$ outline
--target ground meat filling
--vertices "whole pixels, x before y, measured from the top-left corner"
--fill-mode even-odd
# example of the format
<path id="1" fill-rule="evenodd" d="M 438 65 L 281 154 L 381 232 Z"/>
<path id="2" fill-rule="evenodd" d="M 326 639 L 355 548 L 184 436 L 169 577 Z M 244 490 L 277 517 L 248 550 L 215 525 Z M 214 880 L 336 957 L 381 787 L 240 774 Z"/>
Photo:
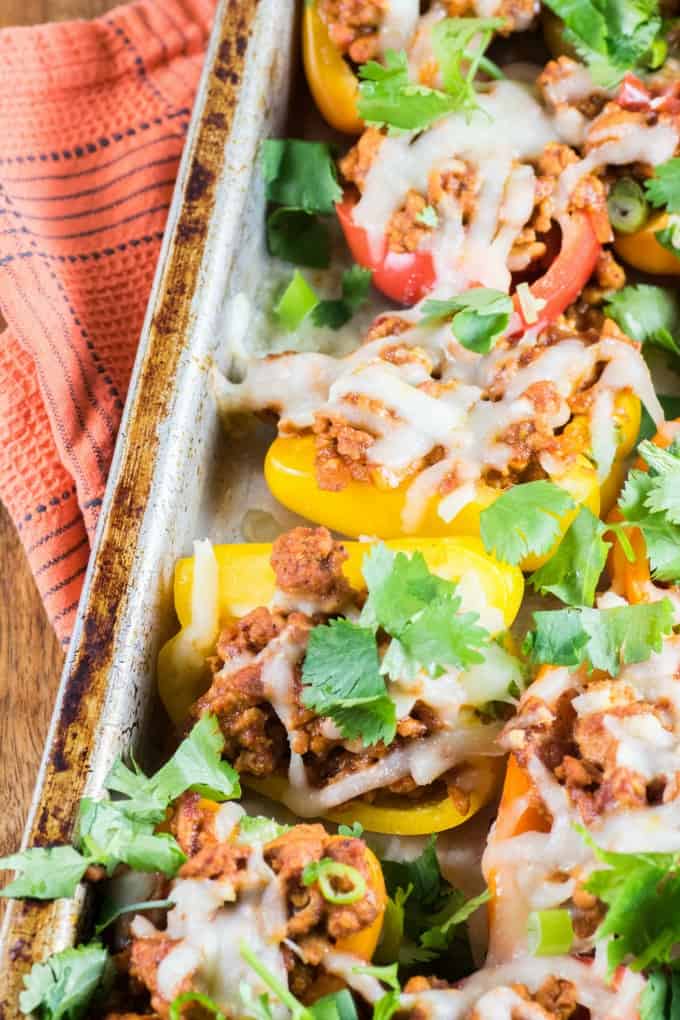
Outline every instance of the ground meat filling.
<path id="1" fill-rule="evenodd" d="M 320 824 L 295 826 L 263 847 L 263 858 L 273 872 L 287 909 L 286 927 L 280 938 L 295 941 L 296 953 L 286 943 L 281 949 L 291 991 L 304 1000 L 311 985 L 321 975 L 320 965 L 325 954 L 341 941 L 359 933 L 374 922 L 380 910 L 380 903 L 370 880 L 371 876 L 365 845 L 360 839 L 330 837 Z M 252 889 L 254 880 L 248 868 L 253 848 L 232 843 L 208 841 L 180 869 L 178 879 L 206 879 L 228 883 L 234 889 L 236 909 L 239 895 L 243 890 Z M 179 944 L 162 931 L 133 939 L 129 956 L 129 972 L 132 979 L 150 992 L 152 1007 L 160 1017 L 168 1017 L 169 1004 L 158 990 L 158 970 L 162 960 Z M 305 885 L 302 878 L 306 866 L 324 859 L 330 859 L 356 869 L 366 881 L 366 893 L 351 904 L 334 904 L 324 898 L 317 884 Z M 193 972 L 184 978 L 179 993 L 194 990 Z M 345 891 L 342 884 L 348 880 L 340 878 L 337 891 Z"/>
<path id="2" fill-rule="evenodd" d="M 565 788 L 587 826 L 603 815 L 625 808 L 640 808 L 674 799 L 678 794 L 677 781 L 658 776 L 649 780 L 631 768 L 617 764 L 618 741 L 612 731 L 612 721 L 656 719 L 665 730 L 672 731 L 673 723 L 668 707 L 664 703 L 636 700 L 631 688 L 624 684 L 618 684 L 606 709 L 578 716 L 573 704 L 580 691 L 573 689 L 564 692 L 551 708 L 539 698 L 530 696 L 524 700 L 519 713 L 506 727 L 502 738 L 504 745 L 514 753 L 521 765 L 526 765 L 532 756 L 537 756 Z M 593 680 L 585 689 L 590 693 L 609 689 L 613 682 Z"/>
<path id="3" fill-rule="evenodd" d="M 527 417 L 513 423 L 498 434 L 497 441 L 511 448 L 511 455 L 502 471 L 482 464 L 481 480 L 488 485 L 499 488 L 547 477 L 539 460 L 544 454 L 557 458 L 567 467 L 576 461 L 590 445 L 590 424 L 587 417 L 595 397 L 600 370 L 596 368 L 592 375 L 584 379 L 565 400 L 573 417 L 566 427 L 556 430 L 552 424 L 563 399 L 555 383 L 545 379 L 531 383 L 521 396 L 531 409 Z M 343 418 L 342 409 L 324 408 L 316 413 L 312 430 L 316 449 L 315 470 L 319 488 L 329 491 L 341 491 L 353 482 L 370 482 L 380 466 L 372 462 L 371 452 L 378 435 Z M 551 325 L 540 334 L 533 345 L 524 348 L 517 358 L 513 355 L 515 340 L 500 340 L 495 349 L 499 354 L 506 345 L 508 357 L 498 359 L 494 373 L 480 394 L 480 401 L 500 402 L 518 371 L 540 358 L 546 348 L 576 337 L 591 345 L 608 336 L 632 344 L 615 323 L 600 314 L 590 326 L 584 317 Z M 443 399 L 460 384 L 456 379 L 441 383 L 436 377 L 438 368 L 427 351 L 396 339 L 404 330 L 404 321 L 390 315 L 377 320 L 365 342 L 387 336 L 395 326 L 395 343 L 382 348 L 376 357 L 398 367 L 418 366 L 431 373 L 431 378 L 417 384 L 415 389 Z M 363 414 L 374 423 L 384 418 L 386 425 L 400 422 L 397 414 L 377 398 L 348 393 L 342 400 L 350 407 L 353 418 Z M 412 478 L 428 467 L 439 462 L 445 455 L 441 445 L 434 445 L 428 453 L 411 464 L 405 477 Z M 443 497 L 459 486 L 459 480 L 454 473 L 443 476 L 437 488 Z"/>
<path id="4" fill-rule="evenodd" d="M 516 982 L 506 987 L 520 1000 L 512 1010 L 513 1020 L 569 1020 L 577 1015 L 579 1010 L 578 991 L 573 982 L 556 976 L 547 977 L 534 994 L 522 983 Z M 417 976 L 409 980 L 404 988 L 404 995 L 416 995 L 433 990 L 444 990 L 455 987 L 434 977 Z M 408 1012 L 400 1011 L 396 1016 L 402 1020 L 430 1020 L 431 1015 L 427 1004 L 423 1002 L 412 1007 Z M 488 1009 L 493 1005 L 489 1002 L 480 1008 L 474 1005 L 466 1015 L 466 1020 L 479 1020 L 492 1016 Z M 500 988 L 493 990 L 490 994 L 496 996 L 504 989 Z"/>
<path id="5" fill-rule="evenodd" d="M 340 51 L 357 65 L 380 57 L 380 28 L 389 0 L 318 0 L 317 8 L 321 17 L 326 24 L 331 40 Z"/>
<path id="6" fill-rule="evenodd" d="M 222 630 L 217 643 L 217 654 L 209 661 L 214 674 L 210 689 L 192 706 L 192 721 L 207 713 L 215 714 L 225 739 L 225 756 L 239 772 L 260 778 L 287 773 L 291 750 L 303 756 L 309 781 L 321 788 L 370 766 L 394 749 L 438 731 L 442 725 L 431 707 L 417 700 L 408 715 L 398 721 L 396 739 L 388 746 L 381 742 L 366 748 L 348 746 L 331 720 L 319 716 L 304 706 L 302 699 L 302 667 L 308 634 L 314 625 L 328 620 L 329 610 L 310 616 L 294 610 L 279 613 L 262 606 Z M 278 587 L 285 593 L 304 600 L 324 599 L 335 605 L 360 605 L 362 595 L 352 591 L 341 569 L 348 555 L 326 528 L 297 528 L 279 537 L 273 545 L 272 563 Z M 276 712 L 263 679 L 266 657 L 275 641 L 293 641 L 299 648 L 299 658 L 295 664 L 286 727 Z M 381 790 L 381 795 L 425 797 L 448 791 L 465 807 L 466 795 L 457 783 L 458 773 L 455 769 L 431 786 L 421 788 L 408 776 Z M 191 801 L 172 824 L 182 846 L 197 847 L 204 831 L 210 832 L 211 819 L 202 815 L 197 801 Z M 369 792 L 361 798 L 370 802 L 377 794 Z"/>

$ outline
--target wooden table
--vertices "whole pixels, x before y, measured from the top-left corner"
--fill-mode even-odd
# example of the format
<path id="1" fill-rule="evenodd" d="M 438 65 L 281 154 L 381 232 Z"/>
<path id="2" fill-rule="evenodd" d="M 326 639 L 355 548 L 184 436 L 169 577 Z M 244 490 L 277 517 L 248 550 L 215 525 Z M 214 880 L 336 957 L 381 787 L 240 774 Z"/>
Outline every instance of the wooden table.
<path id="1" fill-rule="evenodd" d="M 18 538 L 7 513 L 0 503 L 0 797 L 2 801 L 2 823 L 0 827 L 0 855 L 15 849 L 20 838 L 42 750 L 63 660 L 63 653 L 47 620 Z M 82 17 L 94 17 L 119 4 L 122 0 L 0 0 L 0 27 Z"/>

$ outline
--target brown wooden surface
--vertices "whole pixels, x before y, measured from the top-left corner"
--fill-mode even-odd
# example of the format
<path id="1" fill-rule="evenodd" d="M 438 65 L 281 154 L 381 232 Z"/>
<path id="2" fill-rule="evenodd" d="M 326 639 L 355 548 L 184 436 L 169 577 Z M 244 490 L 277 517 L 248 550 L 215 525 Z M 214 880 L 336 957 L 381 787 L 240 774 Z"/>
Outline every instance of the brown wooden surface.
<path id="1" fill-rule="evenodd" d="M 14 849 L 19 842 L 47 729 L 63 659 L 63 654 L 45 615 L 17 535 L 5 510 L 0 503 L 0 797 L 2 801 L 2 821 L 0 825 L 0 855 Z M 121 0 L 0 0 L 0 27 L 80 17 L 93 17 L 115 7 Z"/>

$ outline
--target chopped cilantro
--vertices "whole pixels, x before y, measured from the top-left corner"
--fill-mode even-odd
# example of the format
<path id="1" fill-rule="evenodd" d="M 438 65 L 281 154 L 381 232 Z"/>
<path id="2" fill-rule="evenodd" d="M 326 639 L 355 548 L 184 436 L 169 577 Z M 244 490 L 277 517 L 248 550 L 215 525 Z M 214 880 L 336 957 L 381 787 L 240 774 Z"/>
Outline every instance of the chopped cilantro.
<path id="1" fill-rule="evenodd" d="M 626 522 L 639 528 L 643 535 L 653 577 L 660 581 L 677 581 L 680 577 L 680 504 L 676 487 L 680 478 L 680 451 L 674 443 L 668 450 L 664 450 L 647 441 L 643 441 L 638 448 L 641 455 L 648 461 L 650 471 L 630 470 L 617 505 Z"/>
<path id="2" fill-rule="evenodd" d="M 421 322 L 427 323 L 442 319 L 451 319 L 451 326 L 454 336 L 462 346 L 477 353 L 488 354 L 508 327 L 513 306 L 510 297 L 502 292 L 489 288 L 480 288 L 472 289 L 448 300 L 428 300 L 422 306 L 423 316 Z"/>
<path id="3" fill-rule="evenodd" d="M 362 572 L 368 588 L 368 596 L 361 615 L 361 623 L 372 628 L 379 626 L 391 634 L 399 633 L 424 607 L 440 596 L 454 596 L 456 589 L 455 584 L 430 572 L 423 555 L 419 550 L 409 556 L 402 552 L 394 553 L 383 543 L 376 543 L 363 559 Z"/>
<path id="4" fill-rule="evenodd" d="M 595 935 L 597 940 L 608 938 L 607 949 L 608 966 L 611 974 L 624 961 L 632 970 L 640 970 L 658 964 L 670 963 L 674 949 L 680 940 L 680 855 L 669 853 L 623 853 L 606 851 L 597 845 L 584 828 L 578 827 L 581 834 L 595 854 L 596 858 L 607 866 L 591 873 L 584 887 L 607 905 L 607 912 Z"/>
<path id="5" fill-rule="evenodd" d="M 358 108 L 359 114 L 367 124 L 388 127 L 391 133 L 420 130 L 457 109 L 456 99 L 445 92 L 409 81 L 408 59 L 404 51 L 387 50 L 383 64 L 371 60 L 359 68 L 360 81 Z"/>
<path id="6" fill-rule="evenodd" d="M 618 84 L 627 72 L 635 68 L 642 69 L 659 66 L 659 47 L 655 44 L 662 36 L 663 27 L 657 0 L 546 0 L 547 6 L 565 22 L 564 38 L 588 65 L 595 83 L 608 88 Z"/>
<path id="7" fill-rule="evenodd" d="M 22 874 L 0 891 L 0 896 L 13 898 L 26 897 L 38 899 L 53 899 L 72 896 L 76 888 L 89 864 L 89 860 L 69 845 L 50 848 L 32 848 L 26 851 L 0 858 L 0 869 L 15 869 Z"/>
<path id="8" fill-rule="evenodd" d="M 98 942 L 76 948 L 66 949 L 47 958 L 44 962 L 35 964 L 23 980 L 25 986 L 19 997 L 20 1010 L 26 1014 L 32 1014 L 43 1020 L 77 1020 L 88 1015 L 90 1002 L 106 981 L 108 966 L 108 952 Z"/>
<path id="9" fill-rule="evenodd" d="M 237 772 L 220 757 L 225 743 L 215 716 L 206 715 L 197 723 L 169 761 L 153 777 L 147 777 L 134 763 L 131 769 L 118 759 L 107 780 L 107 788 L 123 795 L 119 800 L 85 798 L 81 801 L 76 839 L 77 847 L 35 848 L 5 859 L 5 866 L 18 868 L 23 874 L 2 891 L 5 896 L 31 896 L 42 899 L 72 896 L 88 865 L 101 864 L 111 875 L 120 862 L 143 872 L 159 871 L 169 876 L 174 875 L 186 858 L 174 838 L 170 834 L 154 832 L 156 824 L 164 819 L 168 805 L 187 790 L 193 790 L 219 801 L 241 795 Z"/>
<path id="10" fill-rule="evenodd" d="M 657 165 L 654 170 L 654 176 L 645 182 L 645 188 L 648 200 L 654 207 L 666 209 L 669 213 L 680 213 L 680 158 L 674 157 L 664 163 Z"/>
<path id="11" fill-rule="evenodd" d="M 333 213 L 336 201 L 341 198 L 342 192 L 337 180 L 334 162 L 330 146 L 326 143 L 291 139 L 269 140 L 263 143 L 263 169 L 267 199 L 279 205 L 312 213 Z"/>
<path id="12" fill-rule="evenodd" d="M 316 213 L 331 214 L 342 193 L 338 183 L 330 146 L 324 143 L 289 139 L 265 141 L 263 149 L 263 169 L 267 199 L 281 207 L 269 213 L 267 224 L 267 238 L 269 251 L 273 255 L 296 264 L 316 268 L 326 268 L 330 261 L 330 235 L 327 225 L 317 218 Z"/>
<path id="13" fill-rule="evenodd" d="M 439 64 L 445 91 L 431 88 L 409 80 L 408 55 L 403 51 L 388 50 L 383 64 L 371 60 L 359 68 L 360 85 L 359 92 L 358 112 L 366 123 L 387 127 L 391 133 L 422 130 L 442 117 L 459 110 L 472 110 L 476 105 L 475 76 L 482 61 L 486 70 L 495 67 L 483 57 L 495 30 L 503 26 L 503 19 L 463 18 L 446 18 L 433 27 L 431 35 L 433 51 Z"/>
<path id="14" fill-rule="evenodd" d="M 313 321 L 317 326 L 326 327 L 337 330 L 347 323 L 368 298 L 372 276 L 372 271 L 357 265 L 342 273 L 342 297 L 338 299 L 323 300 L 317 303 L 311 312 Z"/>
<path id="15" fill-rule="evenodd" d="M 126 815 L 123 802 L 85 798 L 81 801 L 78 825 L 78 837 L 80 847 L 90 860 L 105 866 L 110 876 L 119 863 L 124 863 L 136 870 L 147 872 L 159 871 L 168 876 L 173 876 L 186 859 L 174 838 L 169 833 L 154 833 L 152 824 Z"/>
<path id="16" fill-rule="evenodd" d="M 680 350 L 676 338 L 680 333 L 680 298 L 668 288 L 647 284 L 628 285 L 616 292 L 610 294 L 605 305 L 605 313 L 617 323 L 626 334 L 643 345 L 648 344 L 662 348 L 675 355 L 680 355 Z"/>
<path id="17" fill-rule="evenodd" d="M 605 565 L 610 545 L 602 539 L 608 528 L 587 507 L 581 507 L 576 517 L 566 532 L 557 550 L 549 560 L 530 576 L 534 589 L 544 594 L 551 593 L 569 606 L 592 606 L 598 581 Z"/>
<path id="18" fill-rule="evenodd" d="M 181 743 L 169 761 L 153 777 L 148 778 L 138 771 L 132 772 L 118 759 L 107 780 L 107 787 L 135 799 L 157 803 L 164 808 L 183 793 L 190 790 L 217 801 L 222 801 L 239 797 L 241 792 L 237 771 L 221 758 L 225 742 L 215 715 L 205 714 L 194 726 L 189 734 Z M 130 813 L 131 807 L 123 803 L 123 809 Z"/>
<path id="19" fill-rule="evenodd" d="M 273 210 L 269 215 L 267 221 L 267 241 L 270 254 L 291 263 L 308 267 L 321 269 L 329 267 L 331 242 L 329 228 L 316 215 L 302 210 L 283 207 Z"/>
<path id="20" fill-rule="evenodd" d="M 303 667 L 303 704 L 322 715 L 330 716 L 336 721 L 344 735 L 350 739 L 361 738 L 367 746 L 382 740 L 388 744 L 396 733 L 396 712 L 394 703 L 388 696 L 384 678 L 380 673 L 377 646 L 373 631 L 344 619 L 333 619 L 328 624 L 315 627 L 311 632 Z"/>
<path id="21" fill-rule="evenodd" d="M 410 558 L 402 553 L 394 554 L 383 544 L 377 544 L 364 559 L 363 572 L 368 588 L 368 596 L 358 624 L 342 619 L 335 619 L 312 630 L 303 667 L 303 703 L 320 714 L 332 717 L 343 734 L 350 739 L 360 738 L 366 744 L 392 740 L 396 729 L 396 711 L 384 680 L 385 673 L 395 677 L 414 677 L 421 669 L 437 677 L 450 668 L 463 668 L 485 661 L 481 649 L 489 645 L 489 633 L 477 624 L 478 614 L 459 612 L 461 604 L 454 584 L 431 573 L 421 553 L 417 552 Z M 378 655 L 376 633 L 380 628 L 393 638 L 381 662 Z"/>
<path id="22" fill-rule="evenodd" d="M 377 955 L 380 960 L 395 959 L 406 972 L 415 969 L 422 973 L 423 965 L 436 965 L 437 974 L 456 980 L 472 969 L 473 964 L 464 924 L 470 915 L 490 898 L 487 891 L 469 900 L 442 876 L 436 854 L 436 836 L 431 836 L 419 857 L 409 861 L 382 860 L 382 865 L 389 897 L 382 939 Z"/>
<path id="23" fill-rule="evenodd" d="M 653 653 L 661 650 L 663 636 L 670 634 L 673 626 L 673 609 L 670 600 L 666 598 L 655 603 L 619 606 L 602 610 L 586 608 L 534 612 L 535 630 L 528 633 L 524 643 L 524 650 L 535 662 L 577 667 L 584 663 L 592 668 L 604 670 L 615 677 L 623 664 L 646 661 Z"/>
<path id="24" fill-rule="evenodd" d="M 516 564 L 530 553 L 541 555 L 547 552 L 559 537 L 561 526 L 560 518 L 575 507 L 574 501 L 566 491 L 552 482 L 541 480 L 512 486 L 480 513 L 480 525 L 481 535 L 486 551 L 511 564 Z"/>

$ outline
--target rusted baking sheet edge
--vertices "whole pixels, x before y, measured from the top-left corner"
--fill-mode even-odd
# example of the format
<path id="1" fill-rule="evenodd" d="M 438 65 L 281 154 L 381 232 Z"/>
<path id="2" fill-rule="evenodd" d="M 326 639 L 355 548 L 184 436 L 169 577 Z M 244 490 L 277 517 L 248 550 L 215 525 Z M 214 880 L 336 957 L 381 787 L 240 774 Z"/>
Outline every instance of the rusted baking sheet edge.
<path id="1" fill-rule="evenodd" d="M 77 807 L 96 753 L 94 745 L 106 699 L 116 634 L 124 604 L 129 597 L 128 580 L 152 481 L 159 425 L 168 413 L 168 396 L 189 328 L 206 239 L 216 199 L 216 182 L 225 162 L 225 147 L 232 129 L 259 0 L 221 0 L 170 217 L 105 501 L 76 631 L 59 690 L 24 843 L 39 846 L 69 841 Z M 11 1020 L 21 1017 L 17 1002 L 24 974 L 39 960 L 72 939 L 82 903 L 61 900 L 54 903 L 10 901 L 2 931 L 0 982 L 0 1019 Z"/>

